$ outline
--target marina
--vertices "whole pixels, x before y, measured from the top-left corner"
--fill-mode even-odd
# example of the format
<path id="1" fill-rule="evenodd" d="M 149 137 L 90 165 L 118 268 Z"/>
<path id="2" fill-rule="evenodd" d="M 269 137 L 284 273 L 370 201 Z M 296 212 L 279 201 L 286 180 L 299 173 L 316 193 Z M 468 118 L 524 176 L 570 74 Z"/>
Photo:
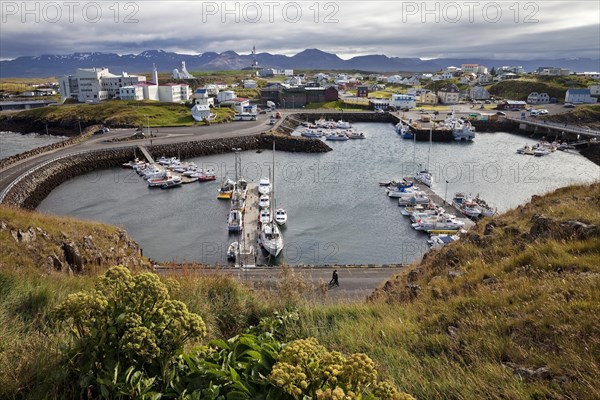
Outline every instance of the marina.
<path id="1" fill-rule="evenodd" d="M 402 139 L 392 123 L 351 123 L 368 139 L 331 144 L 333 152 L 314 154 L 277 152 L 275 173 L 277 190 L 276 208 L 283 206 L 293 218 L 282 230 L 286 245 L 276 261 L 293 265 L 390 264 L 409 263 L 419 259 L 429 248 L 427 235 L 413 229 L 398 205 L 398 199 L 386 197 L 377 182 L 414 175 L 430 156 L 431 192 L 449 204 L 456 192 L 483 198 L 502 212 L 527 201 L 534 195 L 574 183 L 591 182 L 598 178 L 600 167 L 573 152 L 554 152 L 551 157 L 523 157 L 514 150 L 526 143 L 533 145 L 538 141 L 506 133 L 481 133 L 471 142 L 434 143 L 429 151 L 429 143 Z M 230 153 L 188 159 L 204 170 L 214 170 L 217 180 L 187 185 L 177 190 L 156 191 L 147 187 L 133 170 L 118 168 L 94 172 L 71 179 L 52 191 L 37 209 L 43 211 L 120 224 L 144 247 L 144 254 L 158 261 L 194 262 L 207 265 L 229 265 L 225 256 L 236 235 L 228 233 L 227 224 L 230 202 L 216 199 L 222 178 L 234 176 L 234 154 Z M 268 176 L 273 161 L 271 152 L 242 151 L 241 170 L 249 185 L 258 185 L 261 179 Z M 247 211 L 255 214 L 245 216 L 245 235 L 257 230 L 246 226 L 258 220 L 258 199 L 247 198 Z M 432 194 L 419 184 L 425 193 Z M 257 264 L 265 262 L 259 258 Z"/>

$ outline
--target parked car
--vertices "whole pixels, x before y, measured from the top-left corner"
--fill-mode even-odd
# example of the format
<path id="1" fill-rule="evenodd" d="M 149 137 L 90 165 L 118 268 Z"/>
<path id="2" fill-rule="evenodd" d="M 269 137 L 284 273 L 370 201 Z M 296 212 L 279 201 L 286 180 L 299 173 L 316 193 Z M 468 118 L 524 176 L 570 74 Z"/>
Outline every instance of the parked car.
<path id="1" fill-rule="evenodd" d="M 499 111 L 495 114 L 502 116 L 506 116 L 506 113 L 502 112 L 503 111 Z"/>
<path id="2" fill-rule="evenodd" d="M 548 114 L 548 110 L 544 109 L 540 109 L 539 111 L 538 109 L 538 113 L 541 115 L 546 115 Z"/>
<path id="3" fill-rule="evenodd" d="M 564 106 L 566 108 L 575 108 L 575 105 L 571 103 L 565 103 Z"/>

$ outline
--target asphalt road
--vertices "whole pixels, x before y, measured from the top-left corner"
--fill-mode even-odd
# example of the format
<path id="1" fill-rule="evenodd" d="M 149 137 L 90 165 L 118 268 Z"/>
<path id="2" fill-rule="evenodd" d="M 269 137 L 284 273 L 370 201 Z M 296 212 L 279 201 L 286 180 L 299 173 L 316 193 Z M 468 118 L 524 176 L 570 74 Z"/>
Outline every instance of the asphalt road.
<path id="1" fill-rule="evenodd" d="M 284 280 L 281 268 L 277 267 L 265 268 L 256 268 L 241 270 L 234 268 L 201 268 L 194 270 L 186 269 L 186 275 L 194 274 L 203 275 L 229 275 L 251 287 L 276 291 L 279 283 L 286 284 L 296 287 L 305 286 L 302 292 L 304 298 L 331 303 L 338 303 L 362 301 L 389 278 L 401 272 L 404 267 L 332 267 L 325 266 L 311 268 L 297 267 L 291 268 L 293 276 L 288 278 L 288 282 L 281 282 Z M 338 270 L 340 286 L 327 290 L 327 284 L 331 279 L 334 268 Z M 181 269 L 158 268 L 157 272 L 164 274 L 176 274 L 181 273 Z"/>

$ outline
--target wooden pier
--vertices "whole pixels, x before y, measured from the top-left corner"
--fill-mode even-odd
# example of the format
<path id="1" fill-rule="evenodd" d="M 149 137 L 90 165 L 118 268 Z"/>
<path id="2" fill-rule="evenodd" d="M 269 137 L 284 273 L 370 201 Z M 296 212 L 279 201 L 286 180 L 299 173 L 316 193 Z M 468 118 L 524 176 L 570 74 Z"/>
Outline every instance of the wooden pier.
<path id="1" fill-rule="evenodd" d="M 243 232 L 242 230 L 243 240 L 240 236 L 240 242 L 248 248 L 253 245 L 254 249 L 254 254 L 252 255 L 242 250 L 241 253 L 246 253 L 241 255 L 241 266 L 249 266 L 253 265 L 258 266 L 268 265 L 268 260 L 264 255 L 258 243 L 259 229 L 258 219 L 259 217 L 259 208 L 258 204 L 259 200 L 258 192 L 256 184 L 248 184 L 248 190 L 245 204 L 244 225 Z M 236 265 L 240 265 L 240 261 L 236 261 Z"/>
<path id="2" fill-rule="evenodd" d="M 149 163 L 154 164 L 155 162 L 152 156 L 145 146 L 139 145 L 138 144 L 138 148 L 142 153 L 146 159 Z"/>

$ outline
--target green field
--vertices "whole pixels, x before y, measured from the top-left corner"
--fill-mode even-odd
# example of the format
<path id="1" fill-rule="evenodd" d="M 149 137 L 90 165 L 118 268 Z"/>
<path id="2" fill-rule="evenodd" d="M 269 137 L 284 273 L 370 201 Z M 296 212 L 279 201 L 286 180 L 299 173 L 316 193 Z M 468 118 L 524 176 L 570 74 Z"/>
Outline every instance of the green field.
<path id="1" fill-rule="evenodd" d="M 102 124 L 108 126 L 128 126 L 132 127 L 145 126 L 149 123 L 150 127 L 179 126 L 189 126 L 201 124 L 192 119 L 190 107 L 184 104 L 162 103 L 147 101 L 132 101 L 112 100 L 96 104 L 71 104 L 33 109 L 14 114 L 20 118 L 29 118 L 43 123 L 58 124 L 62 121 L 70 121 L 75 123 L 79 120 L 85 125 Z M 214 108 L 213 112 L 218 115 L 214 123 L 218 123 L 232 118 L 235 113 L 232 108 Z M 145 117 L 148 116 L 149 121 Z"/>

